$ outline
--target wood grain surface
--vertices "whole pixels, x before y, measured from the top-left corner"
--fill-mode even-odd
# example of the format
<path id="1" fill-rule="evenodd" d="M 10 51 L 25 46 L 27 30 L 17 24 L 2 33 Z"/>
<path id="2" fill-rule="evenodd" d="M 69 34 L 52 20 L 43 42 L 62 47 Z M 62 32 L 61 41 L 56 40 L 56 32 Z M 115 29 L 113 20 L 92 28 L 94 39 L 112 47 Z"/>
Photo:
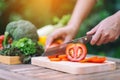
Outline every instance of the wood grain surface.
<path id="1" fill-rule="evenodd" d="M 83 75 L 77 74 L 78 75 L 66 73 L 50 69 L 42 67 L 36 66 L 29 64 L 24 64 L 14 65 L 10 65 L 0 64 L 0 80 L 120 80 L 120 61 L 119 59 L 109 58 L 107 59 L 114 62 L 116 62 L 116 64 L 117 68 L 115 70 L 102 72 L 96 73 L 87 74 Z"/>

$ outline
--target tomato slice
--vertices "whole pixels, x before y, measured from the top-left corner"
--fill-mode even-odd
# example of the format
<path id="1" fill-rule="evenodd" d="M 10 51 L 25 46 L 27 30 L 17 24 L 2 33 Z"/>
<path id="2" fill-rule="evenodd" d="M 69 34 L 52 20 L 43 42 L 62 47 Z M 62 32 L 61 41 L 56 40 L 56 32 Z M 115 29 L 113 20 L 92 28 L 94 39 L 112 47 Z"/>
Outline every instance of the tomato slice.
<path id="1" fill-rule="evenodd" d="M 99 57 L 95 56 L 95 57 L 88 58 L 88 62 L 101 63 L 105 62 L 106 58 L 107 57 Z"/>
<path id="2" fill-rule="evenodd" d="M 72 43 L 68 44 L 66 48 L 66 52 L 67 58 L 71 61 L 77 61 L 75 62 L 82 60 L 86 57 L 87 51 L 87 49 L 85 45 L 81 43 Z"/>
<path id="3" fill-rule="evenodd" d="M 50 61 L 61 61 L 61 59 L 59 58 L 50 58 Z"/>
<path id="4" fill-rule="evenodd" d="M 64 54 L 60 55 L 57 57 L 62 59 L 64 58 L 66 58 L 68 57 Z"/>
<path id="5" fill-rule="evenodd" d="M 82 63 L 90 62 L 91 63 L 104 63 L 106 61 L 106 57 L 102 57 L 95 56 L 91 57 L 90 57 L 80 61 Z"/>

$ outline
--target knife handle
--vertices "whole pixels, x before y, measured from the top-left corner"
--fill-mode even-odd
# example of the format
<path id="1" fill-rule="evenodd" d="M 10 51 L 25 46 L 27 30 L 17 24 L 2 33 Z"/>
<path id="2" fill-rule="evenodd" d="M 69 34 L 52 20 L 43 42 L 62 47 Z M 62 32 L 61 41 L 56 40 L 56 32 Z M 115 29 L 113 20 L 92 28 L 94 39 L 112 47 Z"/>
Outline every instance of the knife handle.
<path id="1" fill-rule="evenodd" d="M 74 40 L 73 42 L 78 42 L 86 44 L 87 43 L 91 41 L 92 37 L 92 35 L 89 35 L 82 37 Z"/>

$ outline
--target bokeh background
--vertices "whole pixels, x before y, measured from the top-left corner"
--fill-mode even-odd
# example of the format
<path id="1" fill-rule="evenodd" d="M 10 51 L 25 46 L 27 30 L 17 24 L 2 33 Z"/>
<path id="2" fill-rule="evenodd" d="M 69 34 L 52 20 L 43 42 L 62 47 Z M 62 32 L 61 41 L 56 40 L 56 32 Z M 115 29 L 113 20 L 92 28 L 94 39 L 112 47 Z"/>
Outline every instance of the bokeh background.
<path id="1" fill-rule="evenodd" d="M 53 21 L 55 17 L 61 18 L 63 16 L 68 14 L 72 14 L 72 12 L 74 8 L 76 1 L 77 0 L 0 0 L 0 35 L 4 33 L 6 26 L 9 22 L 18 20 L 22 19 L 31 21 L 38 29 L 46 25 L 50 24 L 54 24 L 54 21 Z M 119 10 L 120 10 L 120 0 L 98 0 L 97 4 L 95 6 L 88 17 L 87 18 L 82 25 L 81 29 L 80 30 L 76 36 L 76 38 L 79 37 L 84 36 L 86 33 L 88 31 L 101 21 L 103 19 L 113 14 Z M 90 54 L 99 55 L 108 56 L 116 58 L 120 58 L 120 37 L 119 39 L 112 43 L 104 44 L 106 45 L 96 46 L 92 46 L 89 44 L 87 44 L 88 49 L 88 53 Z"/>

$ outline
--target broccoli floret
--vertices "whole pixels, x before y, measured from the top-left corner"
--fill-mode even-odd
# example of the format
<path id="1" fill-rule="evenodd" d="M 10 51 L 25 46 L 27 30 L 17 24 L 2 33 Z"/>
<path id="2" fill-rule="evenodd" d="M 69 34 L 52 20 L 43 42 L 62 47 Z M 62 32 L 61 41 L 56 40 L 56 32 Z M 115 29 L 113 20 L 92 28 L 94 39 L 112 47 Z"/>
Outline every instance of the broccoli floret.
<path id="1" fill-rule="evenodd" d="M 21 20 L 17 21 L 11 22 L 7 25 L 5 33 L 6 32 L 8 32 L 10 37 L 12 37 L 13 40 L 18 40 L 25 37 L 29 38 L 36 42 L 38 40 L 38 36 L 36 30 L 37 32 L 37 28 L 30 22 L 25 20 Z"/>

